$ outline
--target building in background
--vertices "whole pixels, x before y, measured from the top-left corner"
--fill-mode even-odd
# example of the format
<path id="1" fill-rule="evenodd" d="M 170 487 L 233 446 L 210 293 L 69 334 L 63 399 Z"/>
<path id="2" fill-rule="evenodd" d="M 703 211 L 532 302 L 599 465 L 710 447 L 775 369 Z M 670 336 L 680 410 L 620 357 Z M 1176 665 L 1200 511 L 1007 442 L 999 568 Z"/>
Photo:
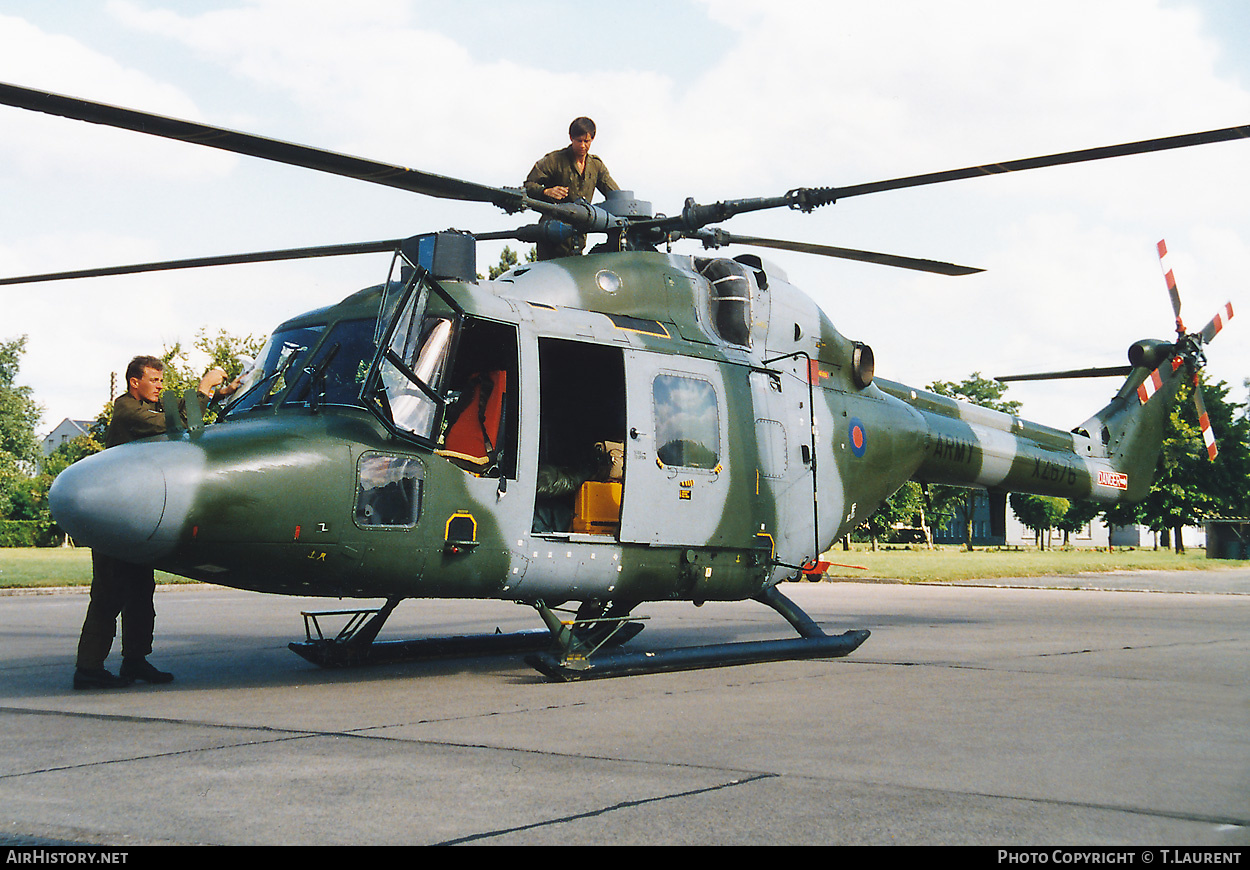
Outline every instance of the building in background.
<path id="1" fill-rule="evenodd" d="M 42 439 L 42 451 L 44 456 L 48 456 L 59 447 L 75 438 L 89 434 L 91 426 L 96 422 L 92 420 L 73 420 L 66 418 Z"/>
<path id="2" fill-rule="evenodd" d="M 1008 505 L 1006 493 L 979 490 L 976 495 L 974 505 L 972 542 L 974 546 L 1007 546 L 1036 547 L 1036 535 L 1019 521 Z M 1127 547 L 1152 548 L 1156 546 L 1156 533 L 1143 526 L 1136 526 L 1108 528 L 1100 518 L 1096 518 L 1083 529 L 1069 536 L 1069 545 L 1076 547 Z M 962 516 L 957 516 L 935 530 L 934 544 L 964 544 L 965 532 Z M 1207 546 L 1207 528 L 1202 526 L 1188 526 L 1183 529 L 1183 540 L 1187 548 L 1202 548 Z M 1062 532 L 1054 531 L 1051 539 L 1056 547 L 1062 543 Z"/>

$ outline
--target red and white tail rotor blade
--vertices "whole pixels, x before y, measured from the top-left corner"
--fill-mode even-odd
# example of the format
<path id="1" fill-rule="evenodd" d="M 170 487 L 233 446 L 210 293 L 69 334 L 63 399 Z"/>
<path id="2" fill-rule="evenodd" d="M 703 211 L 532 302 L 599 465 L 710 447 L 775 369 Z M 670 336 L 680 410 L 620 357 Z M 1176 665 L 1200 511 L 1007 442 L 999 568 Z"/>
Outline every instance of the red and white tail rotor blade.
<path id="1" fill-rule="evenodd" d="M 1166 376 L 1164 372 L 1165 368 L 1169 368 L 1174 371 L 1184 364 L 1181 356 L 1173 356 L 1170 361 L 1165 363 L 1153 371 L 1137 388 L 1137 393 L 1141 404 L 1145 404 L 1162 386 Z"/>
<path id="2" fill-rule="evenodd" d="M 1167 249 L 1165 240 L 1161 240 L 1156 244 L 1161 268 L 1163 272 L 1173 308 L 1177 331 L 1178 335 L 1183 335 L 1185 331 L 1181 316 L 1181 302 L 1173 271 L 1168 264 Z"/>
<path id="3" fill-rule="evenodd" d="M 1218 450 L 1209 418 L 1202 396 L 1202 388 L 1199 376 L 1196 372 L 1193 379 L 1193 394 L 1203 441 L 1210 460 L 1215 460 L 1218 454 Z"/>
<path id="4" fill-rule="evenodd" d="M 1200 334 L 1205 344 L 1210 342 L 1216 334 L 1218 334 L 1233 316 L 1233 307 L 1231 302 L 1228 302 L 1202 330 Z"/>
<path id="5" fill-rule="evenodd" d="M 1209 457 L 1212 461 L 1218 456 L 1218 450 L 1208 415 L 1202 397 L 1202 390 L 1199 375 L 1196 371 L 1194 377 L 1194 398 L 1203 439 Z M 1224 326 L 1233 316 L 1233 309 L 1230 301 L 1215 316 L 1200 333 L 1201 338 L 1204 344 L 1210 342 L 1213 337 L 1221 331 Z"/>

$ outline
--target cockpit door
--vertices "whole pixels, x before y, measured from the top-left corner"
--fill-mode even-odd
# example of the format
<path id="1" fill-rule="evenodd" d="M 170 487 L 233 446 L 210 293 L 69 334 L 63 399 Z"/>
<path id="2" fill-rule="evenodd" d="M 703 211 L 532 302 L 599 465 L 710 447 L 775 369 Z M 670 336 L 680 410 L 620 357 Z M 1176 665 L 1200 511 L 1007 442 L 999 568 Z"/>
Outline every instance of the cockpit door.
<path id="1" fill-rule="evenodd" d="M 361 398 L 386 426 L 400 435 L 431 446 L 437 434 L 446 403 L 443 387 L 455 349 L 462 311 L 418 268 L 409 280 L 394 312 L 382 325 L 380 346 L 362 388 Z M 432 312 L 430 303 L 431 291 L 451 307 L 440 305 Z"/>

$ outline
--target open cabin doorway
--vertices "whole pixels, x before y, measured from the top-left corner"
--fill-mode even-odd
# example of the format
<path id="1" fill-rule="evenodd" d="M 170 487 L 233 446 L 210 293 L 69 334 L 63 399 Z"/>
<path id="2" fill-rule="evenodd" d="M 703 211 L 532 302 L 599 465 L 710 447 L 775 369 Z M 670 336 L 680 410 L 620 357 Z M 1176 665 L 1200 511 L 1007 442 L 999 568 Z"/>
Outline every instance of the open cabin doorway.
<path id="1" fill-rule="evenodd" d="M 540 391 L 540 430 L 537 480 L 533 527 L 534 534 L 560 534 L 573 533 L 618 536 L 623 480 L 623 445 L 626 439 L 624 364 L 621 348 L 562 339 L 539 338 Z"/>

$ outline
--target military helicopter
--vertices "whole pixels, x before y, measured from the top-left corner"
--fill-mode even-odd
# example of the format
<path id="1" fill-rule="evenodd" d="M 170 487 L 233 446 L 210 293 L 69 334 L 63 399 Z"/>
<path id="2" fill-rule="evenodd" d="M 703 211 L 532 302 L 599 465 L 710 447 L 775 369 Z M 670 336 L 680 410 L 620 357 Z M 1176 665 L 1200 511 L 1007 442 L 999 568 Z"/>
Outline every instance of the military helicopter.
<path id="1" fill-rule="evenodd" d="M 1074 430 L 1063 431 L 876 377 L 871 346 L 849 338 L 778 267 L 752 254 L 732 258 L 671 253 L 670 244 L 690 238 L 711 249 L 735 242 L 953 275 L 979 271 L 959 265 L 824 245 L 738 236 L 712 226 L 741 213 L 782 207 L 803 211 L 874 192 L 1244 138 L 1244 126 L 844 187 L 801 188 L 773 197 L 686 204 L 669 217 L 621 190 L 601 204 L 541 202 L 526 193 L 2 83 L 2 104 L 199 144 L 420 193 L 539 213 L 543 220 L 506 233 L 431 232 L 398 239 L 6 278 L 11 283 L 378 251 L 394 252 L 387 279 L 334 305 L 292 317 L 274 330 L 244 388 L 207 427 L 193 401 L 185 424 L 167 395 L 167 435 L 110 449 L 78 462 L 59 476 L 49 496 L 56 521 L 80 543 L 181 576 L 248 590 L 289 595 L 385 599 L 382 608 L 304 613 L 306 639 L 290 648 L 326 668 L 424 656 L 516 651 L 549 679 L 565 680 L 850 654 L 869 637 L 864 629 L 829 635 L 778 589 L 779 582 L 825 571 L 819 556 L 908 480 L 1116 502 L 1144 498 L 1153 477 L 1165 418 L 1183 378 L 1197 378 L 1207 345 L 1232 315 L 1231 303 L 1200 332 L 1186 332 L 1177 312 L 1177 338 L 1134 342 L 1115 398 Z M 798 632 L 798 638 L 631 652 L 622 647 L 644 627 L 634 610 L 646 602 L 750 600 L 772 607 Z M 441 598 L 507 599 L 535 609 L 545 627 L 512 634 L 378 642 L 379 629 L 402 599 Z M 573 232 L 606 237 L 590 254 L 516 266 L 492 282 L 476 278 L 476 240 L 562 238 Z M 347 623 L 331 637 L 320 624 L 330 613 Z"/>

